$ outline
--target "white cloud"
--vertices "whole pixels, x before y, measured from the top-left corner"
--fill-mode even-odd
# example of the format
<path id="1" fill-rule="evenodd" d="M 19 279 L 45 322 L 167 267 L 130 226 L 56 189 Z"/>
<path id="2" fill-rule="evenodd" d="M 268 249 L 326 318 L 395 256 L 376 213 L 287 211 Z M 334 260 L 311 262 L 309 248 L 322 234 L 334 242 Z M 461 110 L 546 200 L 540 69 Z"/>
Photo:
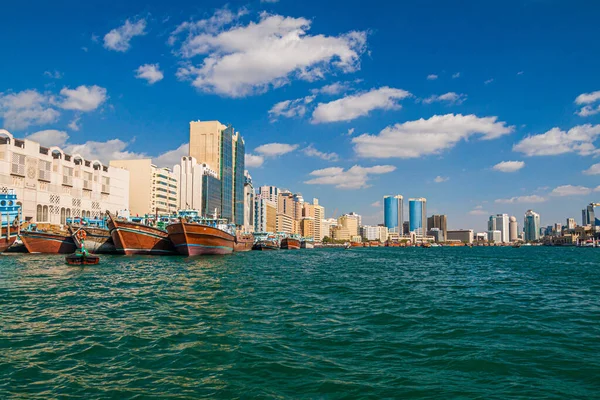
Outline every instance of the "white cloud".
<path id="1" fill-rule="evenodd" d="M 379 174 L 383 174 L 393 172 L 396 168 L 395 166 L 387 165 L 379 165 L 371 167 L 364 167 L 356 165 L 347 170 L 340 167 L 332 167 L 313 171 L 309 174 L 314 177 L 314 178 L 304 182 L 306 184 L 316 184 L 333 185 L 337 188 L 344 189 L 357 189 L 369 187 L 367 183 L 370 175 Z"/>
<path id="2" fill-rule="evenodd" d="M 176 165 L 179 165 L 183 156 L 189 155 L 189 143 L 182 144 L 176 149 L 168 151 L 154 158 L 153 158 L 152 162 L 156 165 L 160 167 L 167 167 L 171 168 Z"/>
<path id="3" fill-rule="evenodd" d="M 586 170 L 582 171 L 583 174 L 590 175 L 600 175 L 600 163 L 596 163 L 598 164 L 593 164 L 591 167 Z"/>
<path id="4" fill-rule="evenodd" d="M 337 161 L 339 158 L 338 154 L 334 152 L 328 153 L 322 152 L 318 150 L 311 144 L 309 146 L 304 149 L 303 150 L 304 154 L 308 156 L 321 158 L 321 159 L 329 161 Z"/>
<path id="5" fill-rule="evenodd" d="M 159 70 L 159 64 L 144 64 L 139 67 L 135 70 L 136 74 L 136 78 L 141 79 L 145 79 L 149 84 L 153 84 L 163 79 L 164 77 L 163 73 Z"/>
<path id="6" fill-rule="evenodd" d="M 271 157 L 277 157 L 291 152 L 298 148 L 298 144 L 293 144 L 295 145 L 280 143 L 268 143 L 270 144 L 265 144 L 258 147 L 254 150 L 264 156 Z"/>
<path id="7" fill-rule="evenodd" d="M 60 72 L 56 70 L 52 71 L 46 71 L 44 72 L 44 76 L 54 79 L 61 79 L 63 76 L 64 75 Z"/>
<path id="8" fill-rule="evenodd" d="M 37 92 L 36 90 L 26 90 L 16 93 L 0 93 L 0 115 L 4 121 L 4 126 L 8 129 L 24 129 L 34 125 L 42 125 L 54 122 L 59 119 L 60 113 L 51 107 L 51 96 Z"/>
<path id="9" fill-rule="evenodd" d="M 482 206 L 476 206 L 473 210 L 469 211 L 469 214 L 472 215 L 489 215 L 488 211 L 484 210 Z"/>
<path id="10" fill-rule="evenodd" d="M 461 73 L 459 72 L 455 73 L 452 75 L 453 80 L 454 79 L 459 78 L 461 75 Z"/>
<path id="11" fill-rule="evenodd" d="M 434 74 L 430 74 L 427 76 L 427 80 L 434 80 L 438 79 L 438 75 Z"/>
<path id="12" fill-rule="evenodd" d="M 423 103 L 428 104 L 435 102 L 447 102 L 450 104 L 457 104 L 457 105 L 461 104 L 466 100 L 467 96 L 464 94 L 458 94 L 454 92 L 450 92 L 440 95 L 433 95 L 423 100 Z"/>
<path id="13" fill-rule="evenodd" d="M 523 75 L 524 73 L 524 71 L 521 71 L 517 72 L 517 75 Z"/>
<path id="14" fill-rule="evenodd" d="M 567 185 L 564 185 L 554 188 L 550 194 L 553 196 L 572 196 L 587 195 L 591 193 L 592 189 L 582 186 Z"/>
<path id="15" fill-rule="evenodd" d="M 435 183 L 442 183 L 447 181 L 450 179 L 447 177 L 437 176 L 434 180 Z"/>
<path id="16" fill-rule="evenodd" d="M 89 141 L 82 144 L 68 144 L 62 148 L 64 151 L 71 154 L 80 154 L 83 158 L 91 160 L 97 159 L 104 163 L 107 163 L 112 160 L 144 158 L 146 154 L 127 151 L 129 143 L 118 139 L 112 139 L 104 142 L 94 141 Z"/>
<path id="17" fill-rule="evenodd" d="M 366 92 L 350 95 L 328 103 L 319 103 L 312 115 L 312 123 L 325 123 L 343 121 L 350 121 L 360 117 L 368 115 L 372 110 L 381 109 L 387 110 L 400 108 L 398 101 L 412 95 L 405 90 L 386 87 L 377 88 Z"/>
<path id="18" fill-rule="evenodd" d="M 600 100 L 600 91 L 594 91 L 596 92 L 586 93 L 581 94 L 575 99 L 575 103 L 579 105 L 586 104 L 590 104 Z"/>
<path id="19" fill-rule="evenodd" d="M 292 78 L 296 78 L 310 81 L 323 78 L 330 70 L 336 70 L 346 73 L 360 69 L 360 56 L 365 51 L 367 34 L 363 32 L 354 31 L 337 36 L 316 35 L 312 36 L 307 34 L 311 27 L 311 21 L 304 18 L 296 18 L 273 15 L 263 12 L 258 22 L 252 22 L 247 25 L 235 25 L 228 30 L 222 29 L 238 16 L 229 16 L 211 24 L 210 19 L 191 23 L 178 27 L 172 36 L 171 43 L 175 43 L 178 34 L 188 30 L 189 34 L 182 44 L 178 54 L 185 58 L 192 58 L 199 55 L 205 56 L 200 66 L 189 63 L 178 70 L 177 76 L 181 79 L 189 79 L 195 87 L 205 92 L 214 93 L 232 97 L 241 97 L 264 92 L 271 87 L 279 87 L 288 83 Z"/>
<path id="20" fill-rule="evenodd" d="M 353 135 L 353 134 L 355 130 L 355 128 L 349 128 L 347 132 L 348 137 L 349 136 Z"/>
<path id="21" fill-rule="evenodd" d="M 214 14 L 209 18 L 196 21 L 183 22 L 172 32 L 168 40 L 168 44 L 172 46 L 178 41 L 180 34 L 186 32 L 188 35 L 188 40 L 192 37 L 206 32 L 215 33 L 219 31 L 224 26 L 231 23 L 248 14 L 248 10 L 244 7 L 240 8 L 237 12 L 233 12 L 226 7 L 216 10 Z"/>
<path id="22" fill-rule="evenodd" d="M 260 0 L 261 3 L 275 3 L 279 2 L 279 0 Z"/>
<path id="23" fill-rule="evenodd" d="M 245 156 L 245 166 L 248 167 L 261 167 L 264 162 L 264 157 L 259 155 L 254 155 L 250 153 L 246 153 Z"/>
<path id="24" fill-rule="evenodd" d="M 566 132 L 556 127 L 542 134 L 530 136 L 528 136 L 513 146 L 513 151 L 521 152 L 529 156 L 555 155 L 569 153 L 577 153 L 581 155 L 586 155 L 597 154 L 598 150 L 595 148 L 594 143 L 600 135 L 600 125 L 594 125 L 586 124 L 573 127 Z"/>
<path id="25" fill-rule="evenodd" d="M 576 112 L 576 114 L 582 117 L 585 117 L 594 115 L 600 113 L 600 105 L 599 105 L 595 107 L 590 105 L 586 105 Z"/>
<path id="26" fill-rule="evenodd" d="M 130 47 L 130 42 L 133 37 L 145 35 L 146 21 L 144 18 L 132 23 L 128 18 L 123 25 L 108 32 L 104 37 L 104 47 L 110 50 L 121 52 L 126 52 Z"/>
<path id="27" fill-rule="evenodd" d="M 492 167 L 493 170 L 501 172 L 510 173 L 515 172 L 521 169 L 525 166 L 525 162 L 521 161 L 504 161 L 497 164 Z"/>
<path id="28" fill-rule="evenodd" d="M 63 88 L 59 93 L 64 97 L 59 101 L 58 106 L 64 109 L 83 111 L 91 111 L 97 109 L 107 98 L 107 90 L 96 85 L 90 86 L 81 85 L 74 89 Z"/>
<path id="29" fill-rule="evenodd" d="M 78 116 L 74 118 L 68 125 L 69 128 L 75 131 L 79 131 L 81 127 L 80 123 L 79 125 L 80 117 Z"/>
<path id="30" fill-rule="evenodd" d="M 378 208 L 381 207 L 381 201 L 377 201 L 373 203 L 372 202 L 371 206 L 374 207 Z"/>
<path id="31" fill-rule="evenodd" d="M 493 80 L 495 79 L 491 78 L 485 81 L 484 82 L 485 85 L 487 85 L 495 81 Z"/>
<path id="32" fill-rule="evenodd" d="M 69 136 L 66 132 L 57 130 L 43 130 L 31 134 L 25 137 L 26 139 L 34 141 L 40 143 L 42 146 L 47 147 L 55 146 L 62 147 L 65 145 L 69 137 Z"/>
<path id="33" fill-rule="evenodd" d="M 319 89 L 313 89 L 310 91 L 314 94 L 336 95 L 345 92 L 349 90 L 351 86 L 351 82 L 335 82 L 324 86 Z"/>
<path id="34" fill-rule="evenodd" d="M 507 126 L 505 122 L 497 121 L 497 117 L 485 117 L 481 118 L 474 115 L 447 114 L 445 115 L 435 115 L 426 120 L 422 119 L 401 123 L 385 128 L 377 135 L 363 134 L 353 139 L 355 153 L 362 157 L 385 158 L 414 158 L 432 154 L 438 154 L 445 150 L 453 147 L 462 140 L 468 140 L 471 136 L 479 135 L 482 140 L 491 140 L 510 133 L 514 130 L 514 126 Z"/>
<path id="35" fill-rule="evenodd" d="M 541 203 L 547 201 L 547 199 L 541 196 L 537 195 L 530 195 L 526 196 L 519 196 L 506 199 L 499 199 L 495 200 L 495 203 L 504 204 L 512 204 L 535 203 Z"/>
<path id="36" fill-rule="evenodd" d="M 270 117 L 271 121 L 275 121 L 279 117 L 284 117 L 288 118 L 297 117 L 303 117 L 307 110 L 307 105 L 311 103 L 314 100 L 315 96 L 308 96 L 299 99 L 291 100 L 286 100 L 275 104 L 268 112 Z"/>

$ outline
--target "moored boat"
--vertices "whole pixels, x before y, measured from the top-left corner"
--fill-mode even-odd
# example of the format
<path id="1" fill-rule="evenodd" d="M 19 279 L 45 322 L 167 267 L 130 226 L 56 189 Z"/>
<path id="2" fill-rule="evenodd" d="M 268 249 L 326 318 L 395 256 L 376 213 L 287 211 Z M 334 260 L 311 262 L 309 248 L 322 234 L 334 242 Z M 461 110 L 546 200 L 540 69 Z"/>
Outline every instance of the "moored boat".
<path id="1" fill-rule="evenodd" d="M 36 225 L 32 230 L 22 230 L 20 233 L 20 237 L 24 245 L 29 253 L 67 254 L 75 252 L 77 247 L 69 231 L 63 230 L 58 227 L 51 227 L 46 230 L 38 229 Z"/>
<path id="2" fill-rule="evenodd" d="M 302 240 L 301 243 L 301 248 L 306 249 L 313 249 L 314 247 L 314 241 L 310 240 Z"/>
<path id="3" fill-rule="evenodd" d="M 20 228 L 20 214 L 21 208 L 18 204 L 16 194 L 14 190 L 10 190 L 6 193 L 0 193 L 0 253 L 11 247 L 18 237 L 18 232 Z"/>
<path id="4" fill-rule="evenodd" d="M 224 220 L 207 220 L 196 222 L 187 222 L 184 217 L 181 221 L 168 225 L 167 230 L 169 237 L 175 248 L 181 254 L 190 256 L 203 255 L 217 255 L 230 254 L 234 251 L 235 239 L 235 235 L 231 232 L 227 230 L 227 225 Z"/>
<path id="5" fill-rule="evenodd" d="M 98 254 L 110 254 L 117 253 L 110 231 L 104 227 L 104 220 L 79 220 L 72 221 L 68 228 L 71 233 L 76 245 L 78 249 L 81 249 L 80 231 L 85 232 L 85 248 L 89 253 Z"/>
<path id="6" fill-rule="evenodd" d="M 158 228 L 140 223 L 119 219 L 108 212 L 108 219 L 107 223 L 116 251 L 129 255 L 139 254 L 142 255 L 170 255 L 175 254 L 175 250 L 167 232 Z"/>
<path id="7" fill-rule="evenodd" d="M 279 243 L 275 240 L 269 239 L 265 239 L 267 240 L 260 240 L 255 243 L 253 247 L 253 250 L 267 251 L 270 250 L 279 250 L 280 248 Z"/>
<path id="8" fill-rule="evenodd" d="M 253 234 L 251 233 L 237 232 L 235 237 L 234 250 L 236 252 L 243 252 L 252 250 L 254 243 L 255 238 Z"/>
<path id="9" fill-rule="evenodd" d="M 76 252 L 66 257 L 66 263 L 70 265 L 95 265 L 99 263 L 99 257 L 97 256 L 81 252 Z"/>
<path id="10" fill-rule="evenodd" d="M 281 240 L 281 249 L 286 249 L 293 250 L 300 249 L 301 246 L 300 239 L 297 238 L 292 236 L 287 236 Z"/>

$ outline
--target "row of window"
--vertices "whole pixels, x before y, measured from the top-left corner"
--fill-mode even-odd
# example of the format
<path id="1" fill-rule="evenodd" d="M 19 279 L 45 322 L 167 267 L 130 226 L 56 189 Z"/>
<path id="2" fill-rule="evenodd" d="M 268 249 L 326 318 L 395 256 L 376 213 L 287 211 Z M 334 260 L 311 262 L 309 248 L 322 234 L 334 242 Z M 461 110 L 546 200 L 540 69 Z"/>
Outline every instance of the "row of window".
<path id="1" fill-rule="evenodd" d="M 38 203 L 37 208 L 36 222 L 50 222 L 49 217 L 49 207 L 46 205 L 39 205 Z M 64 208 L 64 207 L 60 209 L 60 224 L 66 224 L 66 220 L 72 216 L 71 208 Z M 81 210 L 80 215 L 83 218 L 99 218 L 100 216 L 98 211 L 94 212 L 91 211 Z M 77 217 L 75 214 L 73 217 Z"/>

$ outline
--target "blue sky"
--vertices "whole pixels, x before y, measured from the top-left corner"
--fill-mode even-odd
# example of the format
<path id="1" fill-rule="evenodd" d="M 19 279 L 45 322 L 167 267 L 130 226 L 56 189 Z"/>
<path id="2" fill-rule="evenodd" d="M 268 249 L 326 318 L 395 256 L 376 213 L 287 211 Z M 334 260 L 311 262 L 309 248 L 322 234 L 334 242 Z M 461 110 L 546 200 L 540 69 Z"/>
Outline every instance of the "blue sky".
<path id="1" fill-rule="evenodd" d="M 186 150 L 189 120 L 217 120 L 234 126 L 245 138 L 250 171 L 256 186 L 270 184 L 302 193 L 307 200 L 318 196 L 328 215 L 353 211 L 360 213 L 368 224 L 382 222 L 381 197 L 390 194 L 428 198 L 428 213 L 448 213 L 449 227 L 484 230 L 488 214 L 507 212 L 521 220 L 529 207 L 541 214 L 543 226 L 573 216 L 579 223 L 582 208 L 591 201 L 600 201 L 600 151 L 595 147 L 600 137 L 600 66 L 597 21 L 600 4 L 587 1 L 469 1 L 369 2 L 369 7 L 358 1 L 282 1 L 274 2 L 247 1 L 157 2 L 34 2 L 4 5 L 0 44 L 4 56 L 0 68 L 0 124 L 18 137 L 25 136 L 100 159 L 152 156 L 158 164 L 170 165 Z"/>

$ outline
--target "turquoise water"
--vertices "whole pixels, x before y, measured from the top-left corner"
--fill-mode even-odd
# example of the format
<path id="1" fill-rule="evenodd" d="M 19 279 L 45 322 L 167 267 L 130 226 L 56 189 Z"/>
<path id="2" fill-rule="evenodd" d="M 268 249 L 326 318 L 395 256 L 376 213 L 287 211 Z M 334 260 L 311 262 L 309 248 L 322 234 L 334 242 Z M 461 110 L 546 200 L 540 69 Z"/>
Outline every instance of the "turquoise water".
<path id="1" fill-rule="evenodd" d="M 101 266 L 66 267 L 63 256 L 0 255 L 0 398 L 170 398 L 179 399 L 203 397 L 218 398 L 522 398 L 567 399 L 600 397 L 600 251 L 594 249 L 532 248 L 472 248 L 313 250 L 244 253 L 220 257 L 189 258 L 103 257 Z"/>

